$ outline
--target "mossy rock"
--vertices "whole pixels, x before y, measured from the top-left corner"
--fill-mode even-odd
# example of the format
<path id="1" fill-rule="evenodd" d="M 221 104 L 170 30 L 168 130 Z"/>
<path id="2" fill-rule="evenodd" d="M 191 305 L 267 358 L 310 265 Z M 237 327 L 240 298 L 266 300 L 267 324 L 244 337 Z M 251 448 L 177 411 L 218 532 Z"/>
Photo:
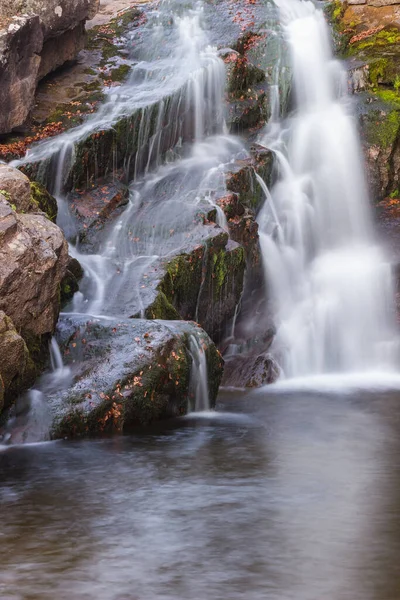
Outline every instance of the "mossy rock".
<path id="1" fill-rule="evenodd" d="M 175 322 L 161 322 L 131 319 L 123 320 L 91 321 L 80 319 L 74 325 L 74 332 L 66 342 L 65 351 L 65 364 L 78 364 L 75 381 L 72 388 L 49 397 L 49 409 L 53 416 L 52 437 L 57 438 L 121 433 L 135 427 L 147 426 L 153 421 L 184 415 L 190 407 L 192 358 L 190 342 L 191 335 L 197 338 L 205 354 L 209 372 L 209 392 L 211 404 L 214 405 L 222 373 L 223 360 L 209 337 L 195 323 Z"/>
<path id="2" fill-rule="evenodd" d="M 393 147 L 399 136 L 400 130 L 400 107 L 398 108 L 388 108 L 388 110 L 372 110 L 367 116 L 363 117 L 363 133 L 367 142 L 367 143 L 378 146 L 384 149 Z"/>
<path id="3" fill-rule="evenodd" d="M 57 218 L 58 208 L 56 199 L 48 192 L 44 186 L 37 182 L 31 182 L 31 192 L 32 206 L 34 209 L 38 209 L 44 212 L 51 221 L 55 223 Z"/>
<path id="4" fill-rule="evenodd" d="M 65 305 L 68 301 L 72 299 L 75 293 L 79 291 L 79 286 L 78 281 L 74 274 L 69 270 L 67 270 L 65 275 L 61 282 L 60 287 L 60 299 L 61 307 Z"/>

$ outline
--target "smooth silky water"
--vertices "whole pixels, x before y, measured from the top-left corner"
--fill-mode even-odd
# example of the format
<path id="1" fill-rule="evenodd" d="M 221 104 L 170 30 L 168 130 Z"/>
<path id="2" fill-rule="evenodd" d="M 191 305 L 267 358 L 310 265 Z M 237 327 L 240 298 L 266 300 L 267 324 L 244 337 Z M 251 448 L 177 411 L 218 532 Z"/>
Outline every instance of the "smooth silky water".
<path id="1" fill-rule="evenodd" d="M 55 443 L 9 448 L 0 453 L 2 522 L 1 527 L 0 597 L 5 600 L 188 600 L 267 600 L 397 600 L 400 596 L 400 513 L 400 407 L 396 394 L 270 393 L 259 392 L 221 394 L 217 412 L 213 416 L 189 417 L 159 426 L 158 430 L 106 440 Z"/>
<path id="2" fill-rule="evenodd" d="M 0 597 L 5 600 L 162 600 L 236 600 L 398 600 L 400 596 L 400 421 L 398 364 L 389 267 L 374 239 L 357 138 L 343 86 L 343 70 L 332 58 L 326 25 L 313 4 L 286 1 L 280 5 L 283 29 L 292 50 L 297 108 L 293 115 L 281 123 L 278 97 L 275 93 L 273 118 L 260 140 L 275 151 L 280 175 L 273 189 L 264 188 L 267 200 L 259 217 L 265 265 L 279 332 L 273 349 L 284 370 L 284 382 L 255 391 L 221 391 L 215 413 L 210 413 L 202 388 L 206 370 L 194 339 L 191 346 L 195 366 L 192 383 L 199 399 L 187 417 L 123 437 L 77 442 L 59 442 L 0 448 L 2 523 L 1 527 Z M 180 249 L 194 233 L 196 210 L 214 202 L 209 191 L 220 185 L 223 166 L 244 151 L 239 142 L 225 133 L 221 119 L 208 131 L 207 120 L 197 119 L 194 147 L 163 167 L 157 137 L 144 151 L 141 163 L 149 164 L 148 175 L 133 182 L 125 218 L 109 227 L 96 253 L 82 257 L 88 275 L 70 311 L 100 314 L 124 314 L 123 307 L 140 308 L 141 288 L 135 285 L 161 257 Z M 67 385 L 70 374 L 63 366 L 56 344 L 52 347 L 53 374 L 43 378 L 41 386 Z M 76 131 L 64 141 L 57 138 L 35 152 L 61 151 L 69 161 Z M 133 101 L 128 101 L 103 112 L 101 118 L 113 119 Z M 204 66 L 218 69 L 218 59 L 207 49 Z M 201 76 L 189 93 L 199 107 Z M 154 234 L 143 233 L 143 222 L 156 225 Z M 60 167 L 58 181 L 60 203 L 64 171 Z M 205 52 L 204 39 L 200 32 L 198 49 Z M 182 78 L 174 89 L 188 88 Z M 66 228 L 74 226 L 64 212 Z M 123 271 L 125 258 L 132 268 Z M 170 224 L 180 214 L 178 227 Z"/>

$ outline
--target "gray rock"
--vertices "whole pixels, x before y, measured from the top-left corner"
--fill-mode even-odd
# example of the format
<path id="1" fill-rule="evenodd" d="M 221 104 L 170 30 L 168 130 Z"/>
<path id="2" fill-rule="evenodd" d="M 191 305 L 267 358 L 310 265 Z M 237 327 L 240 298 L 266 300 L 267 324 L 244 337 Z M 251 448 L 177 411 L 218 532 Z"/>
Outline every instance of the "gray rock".
<path id="1" fill-rule="evenodd" d="M 191 371 L 193 356 L 190 341 L 191 336 L 196 336 L 205 355 L 208 370 L 210 404 L 214 405 L 222 373 L 223 361 L 207 334 L 193 322 L 153 321 L 130 319 L 89 319 L 83 317 L 74 321 L 66 318 L 60 325 L 60 342 L 64 350 L 65 363 L 71 370 L 72 384 L 64 391 L 56 390 L 46 396 L 52 416 L 51 437 L 56 438 L 127 431 L 130 427 L 148 424 L 153 421 L 186 414 L 191 401 Z"/>

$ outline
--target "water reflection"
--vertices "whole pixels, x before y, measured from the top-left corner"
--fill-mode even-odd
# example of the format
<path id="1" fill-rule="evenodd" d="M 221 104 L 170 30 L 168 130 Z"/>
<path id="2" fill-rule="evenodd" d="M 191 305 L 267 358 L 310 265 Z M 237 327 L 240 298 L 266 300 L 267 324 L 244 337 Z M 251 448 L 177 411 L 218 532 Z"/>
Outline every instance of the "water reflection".
<path id="1" fill-rule="evenodd" d="M 394 600 L 400 597 L 400 574 L 397 567 L 400 557 L 400 413 L 397 394 L 361 392 L 345 395 L 309 392 L 287 394 L 272 391 L 247 394 L 233 393 L 222 395 L 218 414 L 200 418 L 192 416 L 152 431 L 123 438 L 11 448 L 0 453 L 2 522 L 0 528 L 2 555 L 0 566 L 0 598 L 43 600 L 51 599 L 142 600 L 164 599 L 269 600 Z"/>

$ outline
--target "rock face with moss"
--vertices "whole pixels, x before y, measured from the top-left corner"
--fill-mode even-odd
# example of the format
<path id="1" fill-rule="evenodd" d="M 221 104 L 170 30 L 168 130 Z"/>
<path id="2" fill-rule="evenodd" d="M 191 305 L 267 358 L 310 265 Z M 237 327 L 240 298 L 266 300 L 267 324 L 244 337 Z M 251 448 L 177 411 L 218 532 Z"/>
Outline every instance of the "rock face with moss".
<path id="1" fill-rule="evenodd" d="M 27 177 L 15 169 L 1 164 L 0 169 L 0 307 L 2 323 L 0 337 L 0 372 L 5 390 L 5 396 L 8 401 L 32 379 L 32 373 L 38 372 L 44 356 L 41 352 L 42 346 L 54 331 L 60 308 L 60 284 L 66 273 L 68 262 L 68 247 L 63 233 L 40 209 L 40 190 L 35 186 L 33 195 L 31 185 Z M 46 194 L 42 189 L 42 194 L 47 198 Z"/>
<path id="2" fill-rule="evenodd" d="M 64 320 L 60 329 L 60 343 L 64 347 L 65 364 L 71 368 L 72 386 L 66 391 L 49 396 L 48 401 L 52 415 L 51 438 L 58 438 L 128 431 L 133 426 L 148 424 L 155 420 L 186 414 L 190 407 L 195 408 L 194 388 L 191 384 L 192 365 L 196 359 L 190 337 L 195 336 L 199 342 L 206 361 L 209 379 L 209 394 L 211 406 L 214 404 L 222 374 L 223 361 L 209 337 L 195 323 L 175 322 L 159 322 L 143 320 L 85 320 L 79 321 Z"/>
<path id="3" fill-rule="evenodd" d="M 332 2 L 329 6 L 328 12 L 334 24 L 341 54 L 347 58 L 349 62 L 353 91 L 360 92 L 359 101 L 361 134 L 371 192 L 374 200 L 380 200 L 391 194 L 395 194 L 399 187 L 400 165 L 400 22 L 393 2 L 368 1 L 353 3 Z"/>
<path id="4" fill-rule="evenodd" d="M 99 0 L 19 0 L 15 2 L 0 0 L 0 98 L 2 109 L 0 116 L 0 133 L 7 133 L 17 127 L 23 125 L 33 104 L 37 82 L 46 75 L 66 62 L 75 59 L 79 51 L 83 48 L 85 39 L 85 21 L 97 11 Z"/>

